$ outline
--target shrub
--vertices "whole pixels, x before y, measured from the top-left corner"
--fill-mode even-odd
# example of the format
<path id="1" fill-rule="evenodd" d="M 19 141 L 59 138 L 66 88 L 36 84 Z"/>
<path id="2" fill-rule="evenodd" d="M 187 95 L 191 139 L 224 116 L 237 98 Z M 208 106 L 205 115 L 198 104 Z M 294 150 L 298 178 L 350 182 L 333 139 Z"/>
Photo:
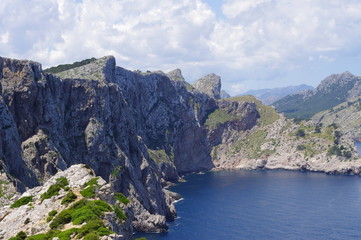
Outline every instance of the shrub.
<path id="1" fill-rule="evenodd" d="M 57 229 L 63 226 L 64 224 L 72 222 L 75 225 L 77 225 L 94 220 L 100 220 L 100 218 L 104 216 L 104 212 L 113 211 L 110 205 L 103 201 L 99 200 L 90 201 L 83 199 L 73 204 L 70 208 L 64 210 L 57 215 L 49 226 L 53 229 Z"/>
<path id="2" fill-rule="evenodd" d="M 96 193 L 95 195 L 95 186 L 91 185 L 93 186 L 89 186 L 81 191 L 80 192 L 81 195 L 86 198 L 91 198 L 95 197 Z"/>
<path id="3" fill-rule="evenodd" d="M 298 145 L 297 148 L 298 151 L 302 151 L 306 149 L 306 146 L 302 145 Z"/>
<path id="4" fill-rule="evenodd" d="M 25 232 L 21 231 L 14 237 L 8 239 L 11 240 L 25 240 L 27 238 L 27 234 Z"/>
<path id="5" fill-rule="evenodd" d="M 126 205 L 130 202 L 129 199 L 127 199 L 125 195 L 121 193 L 115 193 L 114 198 L 120 202 Z"/>
<path id="6" fill-rule="evenodd" d="M 84 186 L 84 188 L 88 186 L 92 186 L 97 185 L 98 186 L 97 180 L 98 182 L 99 177 L 95 177 L 97 178 L 93 178 L 84 184 L 83 188 Z"/>
<path id="7" fill-rule="evenodd" d="M 11 206 L 11 208 L 17 208 L 23 205 L 29 204 L 28 203 L 33 201 L 33 196 L 25 196 L 27 197 L 23 197 L 14 202 Z"/>
<path id="8" fill-rule="evenodd" d="M 41 196 L 41 201 L 48 199 L 59 194 L 59 191 L 63 188 L 64 188 L 69 184 L 67 179 L 65 177 L 61 177 L 61 178 L 56 179 L 56 183 L 50 186 L 47 192 L 43 193 Z"/>
<path id="9" fill-rule="evenodd" d="M 100 239 L 98 234 L 94 233 L 90 233 L 88 234 L 82 239 L 87 240 L 99 240 Z"/>
<path id="10" fill-rule="evenodd" d="M 302 129 L 298 129 L 295 135 L 298 137 L 305 137 L 305 135 L 306 135 L 304 130 Z"/>
<path id="11" fill-rule="evenodd" d="M 114 211 L 116 215 L 119 220 L 125 220 L 126 218 L 126 216 L 122 209 L 117 205 L 112 206 L 114 207 Z"/>
<path id="12" fill-rule="evenodd" d="M 53 210 L 47 214 L 49 215 L 48 216 L 46 220 L 48 222 L 50 222 L 53 218 L 58 212 L 57 210 Z"/>
<path id="13" fill-rule="evenodd" d="M 78 231 L 78 236 L 79 238 L 83 237 L 92 233 L 97 235 L 98 237 L 101 236 L 108 235 L 114 232 L 106 228 L 102 220 L 98 219 L 100 220 L 94 220 L 90 221 L 86 224 L 81 227 Z"/>
<path id="14" fill-rule="evenodd" d="M 75 195 L 71 190 L 70 193 L 69 191 L 63 199 L 62 199 L 61 203 L 62 205 L 71 203 L 72 202 L 76 200 L 77 199 L 77 195 Z"/>

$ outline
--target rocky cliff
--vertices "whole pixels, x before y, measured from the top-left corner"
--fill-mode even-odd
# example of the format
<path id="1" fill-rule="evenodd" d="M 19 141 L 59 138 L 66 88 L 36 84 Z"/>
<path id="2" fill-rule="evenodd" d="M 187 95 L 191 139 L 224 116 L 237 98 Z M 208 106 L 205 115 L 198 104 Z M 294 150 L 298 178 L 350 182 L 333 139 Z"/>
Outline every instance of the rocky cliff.
<path id="1" fill-rule="evenodd" d="M 163 188 L 171 181 L 176 182 L 181 174 L 218 168 L 271 168 L 304 169 L 340 173 L 360 173 L 353 146 L 341 140 L 328 155 L 334 140 L 334 130 L 325 128 L 314 134 L 315 126 L 302 125 L 283 118 L 272 107 L 264 105 L 254 97 L 245 96 L 220 100 L 220 78 L 214 74 L 206 76 L 193 86 L 185 81 L 179 68 L 168 73 L 131 71 L 116 66 L 114 57 L 109 56 L 51 75 L 43 72 L 40 64 L 31 61 L 0 58 L 0 168 L 2 181 L 0 185 L 0 202 L 4 205 L 10 204 L 9 198 L 18 196 L 15 190 L 22 192 L 29 188 L 44 184 L 56 174 L 76 164 L 86 164 L 110 186 L 110 191 L 124 194 L 131 202 L 127 217 L 136 230 L 158 232 L 167 230 L 166 221 L 174 220 L 176 213 L 172 202 L 177 196 Z M 298 130 L 304 131 L 305 137 L 295 136 Z"/>

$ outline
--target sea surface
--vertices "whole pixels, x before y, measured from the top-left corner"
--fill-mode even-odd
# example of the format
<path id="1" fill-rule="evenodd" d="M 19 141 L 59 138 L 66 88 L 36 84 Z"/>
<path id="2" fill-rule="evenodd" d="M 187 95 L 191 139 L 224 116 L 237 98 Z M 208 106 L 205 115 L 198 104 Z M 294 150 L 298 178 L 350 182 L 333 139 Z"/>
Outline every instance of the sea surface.
<path id="1" fill-rule="evenodd" d="M 242 171 L 230 171 L 208 172 L 204 174 L 192 174 L 185 177 L 187 182 L 181 183 L 170 189 L 181 194 L 184 198 L 176 204 L 178 218 L 173 222 L 169 224 L 169 232 L 160 234 L 137 234 L 136 237 L 145 237 L 149 240 L 200 240 L 271 239 L 303 239 L 307 240 L 328 239 L 361 239 L 361 176 L 337 176 L 318 173 L 291 171 L 269 171 L 265 170 L 255 171 Z"/>

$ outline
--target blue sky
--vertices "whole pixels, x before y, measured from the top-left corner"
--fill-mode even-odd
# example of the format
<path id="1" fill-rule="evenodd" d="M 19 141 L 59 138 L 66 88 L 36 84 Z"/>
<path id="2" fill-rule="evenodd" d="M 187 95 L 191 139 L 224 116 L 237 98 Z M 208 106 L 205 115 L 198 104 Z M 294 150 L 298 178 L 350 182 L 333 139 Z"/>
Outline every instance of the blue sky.
<path id="1" fill-rule="evenodd" d="M 166 72 L 179 67 L 188 82 L 193 82 L 207 73 L 215 73 L 221 76 L 223 88 L 233 95 L 252 89 L 279 87 L 304 83 L 315 86 L 329 74 L 349 71 L 356 75 L 361 75 L 361 2 L 357 0 L 227 0 L 220 1 L 210 0 L 48 0 L 2 0 L 0 7 L 0 56 L 15 58 L 29 59 L 40 62 L 45 67 L 77 61 L 87 58 L 114 55 L 118 65 L 133 70 L 161 70 Z"/>

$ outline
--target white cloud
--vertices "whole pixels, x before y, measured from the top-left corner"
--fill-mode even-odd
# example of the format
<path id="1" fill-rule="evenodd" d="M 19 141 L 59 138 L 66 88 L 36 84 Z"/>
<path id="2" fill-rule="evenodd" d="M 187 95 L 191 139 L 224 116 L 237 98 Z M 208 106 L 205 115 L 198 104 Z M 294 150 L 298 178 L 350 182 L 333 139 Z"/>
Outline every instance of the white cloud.
<path id="1" fill-rule="evenodd" d="M 196 79 L 195 75 L 210 72 L 223 73 L 222 79 L 230 90 L 237 89 L 237 80 L 247 81 L 247 79 L 271 78 L 283 71 L 289 71 L 302 67 L 305 63 L 332 62 L 351 53 L 360 49 L 361 27 L 361 5 L 358 0 L 225 0 L 222 9 L 225 18 L 217 18 L 205 0 L 85 0 L 81 1 L 69 0 L 2 0 L 0 7 L 0 54 L 4 56 L 33 59 L 47 66 L 79 60 L 90 57 L 99 57 L 111 54 L 117 58 L 119 65 L 134 69 L 161 69 L 165 71 L 178 67 L 183 68 L 183 72 L 191 81 Z"/>

